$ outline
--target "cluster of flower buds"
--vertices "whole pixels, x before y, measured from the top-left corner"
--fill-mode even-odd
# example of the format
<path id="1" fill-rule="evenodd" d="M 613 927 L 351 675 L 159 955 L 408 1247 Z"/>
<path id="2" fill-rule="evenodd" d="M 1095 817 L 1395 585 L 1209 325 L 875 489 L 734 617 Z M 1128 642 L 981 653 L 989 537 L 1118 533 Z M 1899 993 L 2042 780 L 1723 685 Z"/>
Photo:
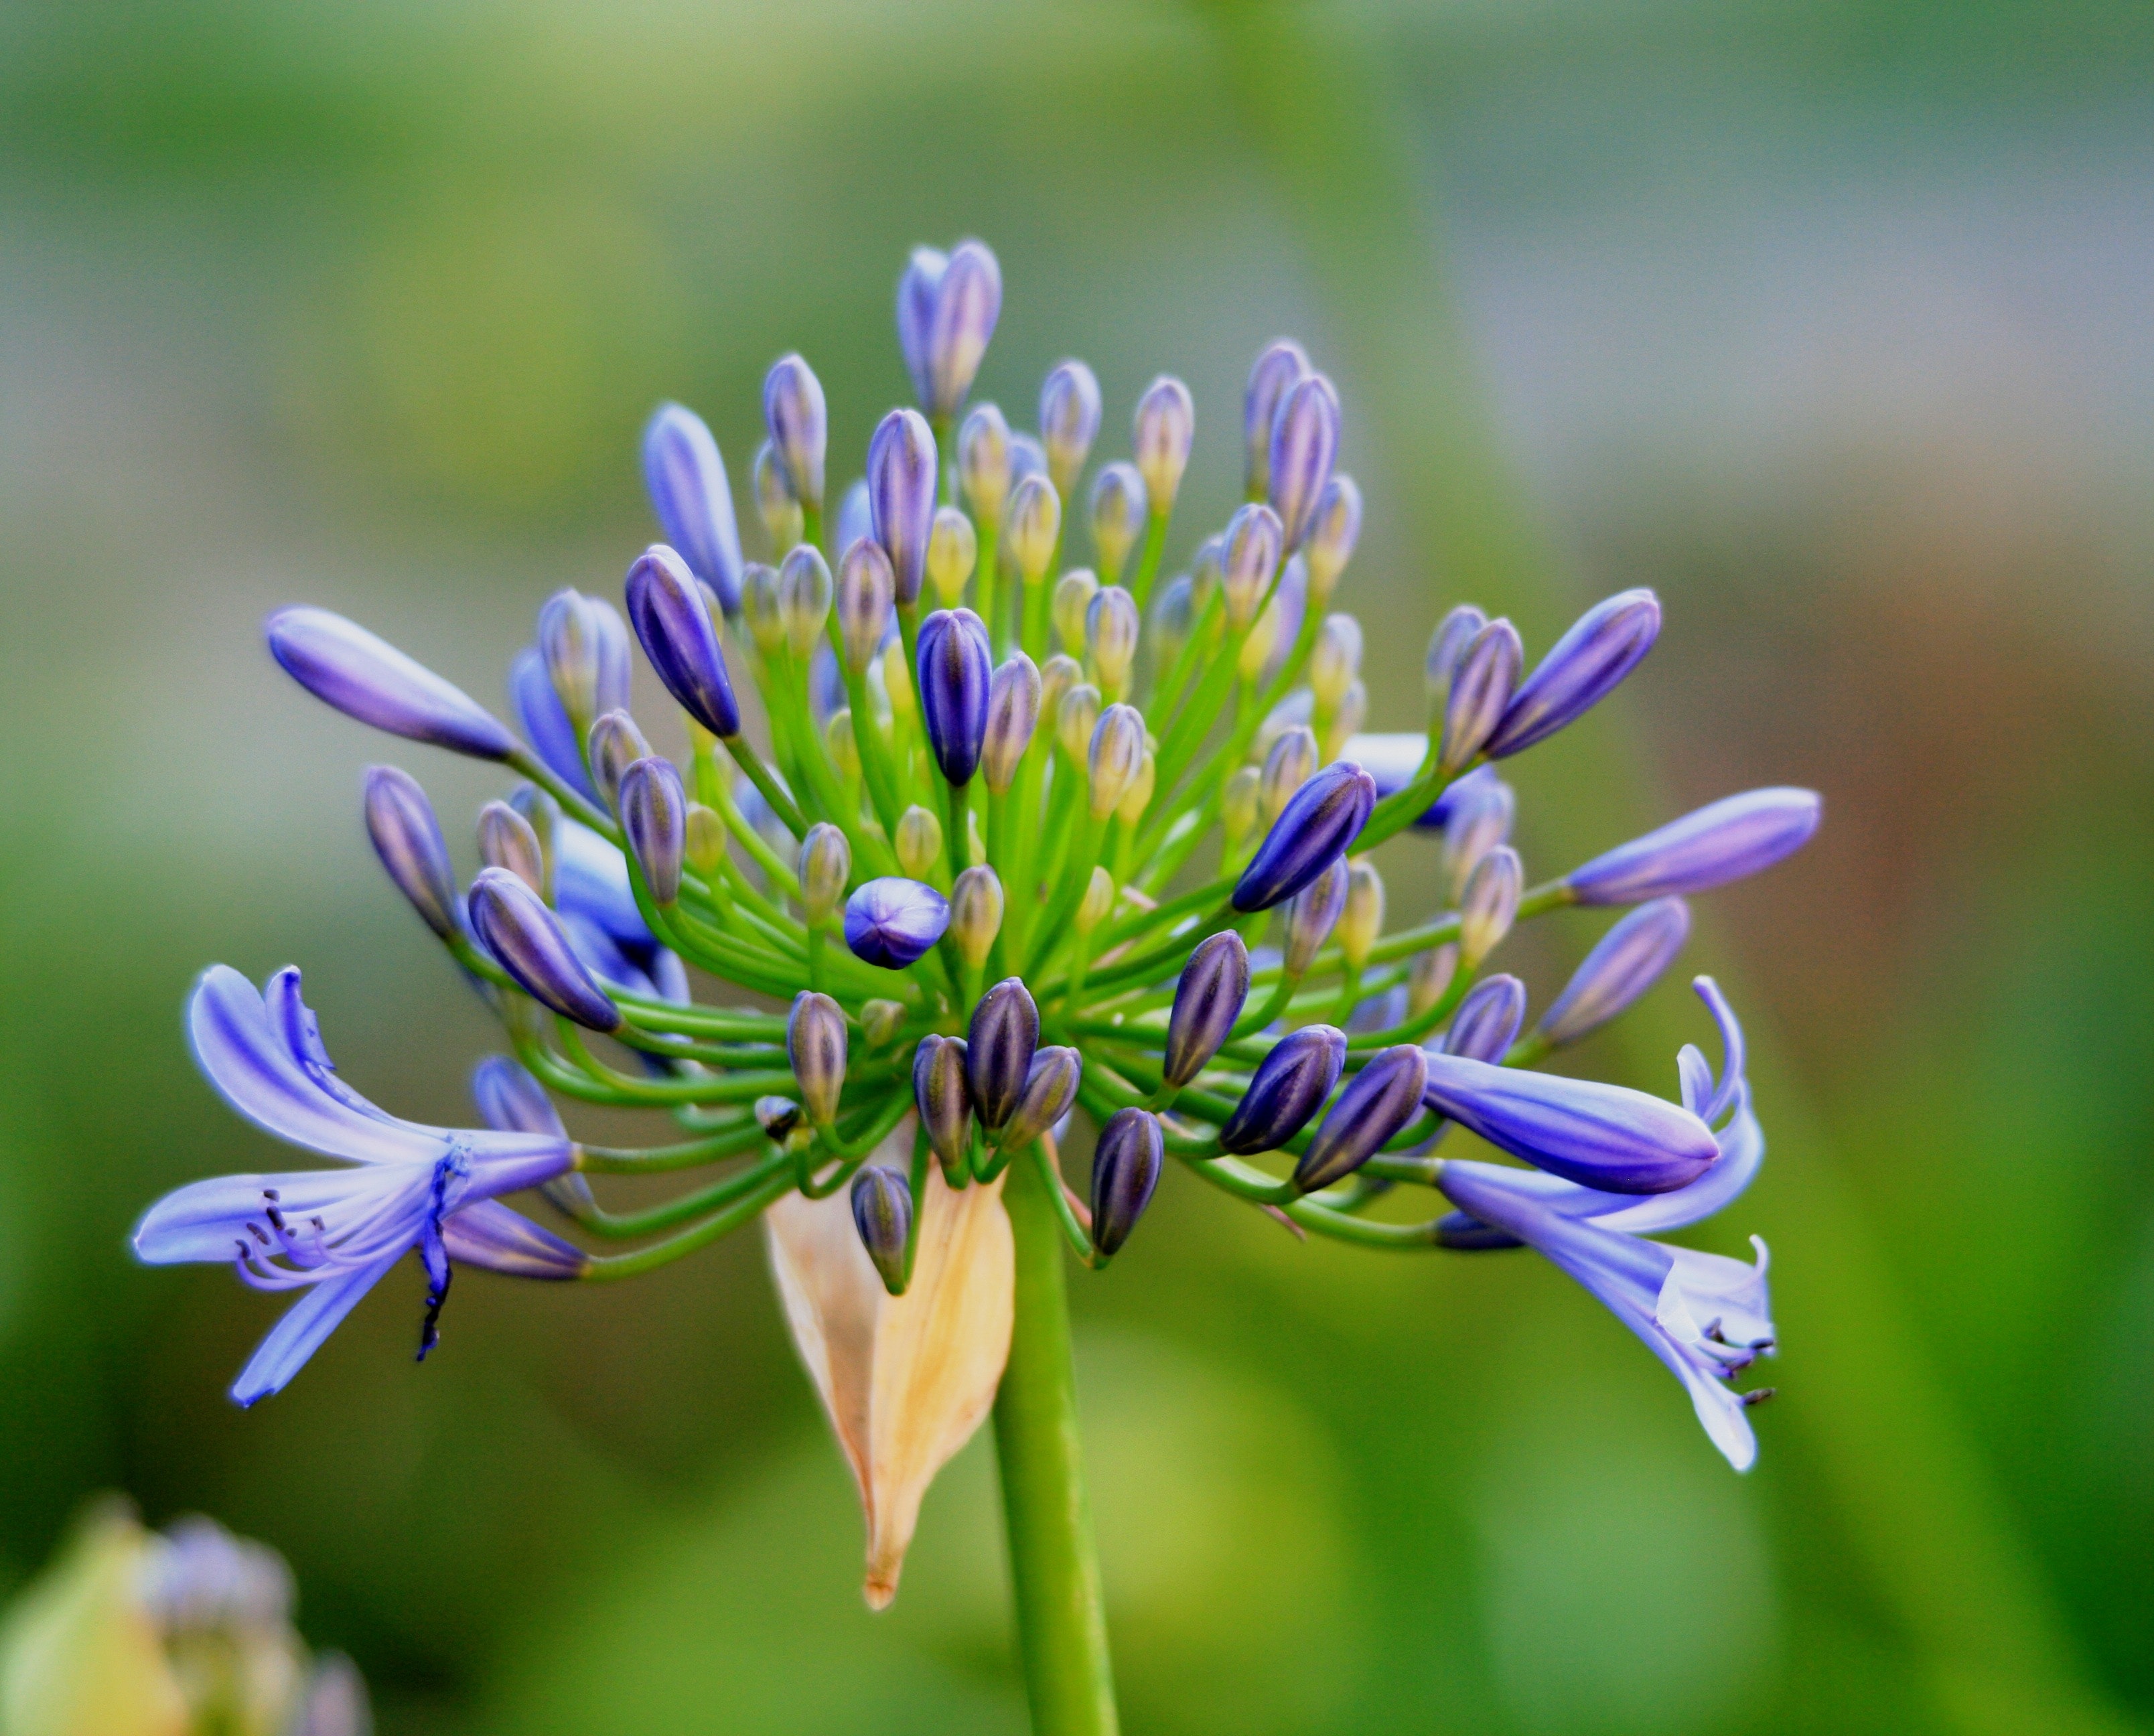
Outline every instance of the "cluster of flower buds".
<path id="1" fill-rule="evenodd" d="M 241 1390 L 273 1391 L 389 1263 L 416 1248 L 437 1313 L 454 1258 L 533 1277 L 614 1277 L 676 1259 L 788 1198 L 829 1202 L 882 1294 L 903 1303 L 942 1212 L 1015 1167 L 1049 1198 L 1075 1255 L 1096 1268 L 1126 1249 L 1167 1167 L 1319 1235 L 1376 1248 L 1536 1246 L 1607 1301 L 1678 1371 L 1731 1458 L 1749 1458 L 1732 1375 L 1768 1346 L 1762 1287 L 1637 1238 L 1726 1203 L 1759 1152 L 1733 1017 L 1708 993 L 1728 1050 L 1721 1076 L 1686 1049 L 1679 1102 L 1531 1065 L 1617 1015 L 1669 968 L 1687 934 L 1687 896 L 1779 862 L 1818 825 L 1816 795 L 1773 788 L 1722 800 L 1564 874 L 1535 878 L 1520 857 L 1503 763 L 1577 721 L 1639 666 L 1661 624 L 1651 591 L 1608 598 L 1534 660 L 1510 622 L 1462 605 L 1435 626 L 1424 731 L 1365 735 L 1360 628 L 1338 600 L 1363 517 L 1360 493 L 1340 470 L 1340 397 L 1298 345 L 1274 343 L 1256 360 L 1243 406 L 1247 498 L 1224 525 L 1186 527 L 1176 517 L 1197 409 L 1180 380 L 1156 379 L 1134 406 L 1127 454 L 1095 466 L 1106 421 L 1093 371 L 1069 360 L 1047 372 L 1033 434 L 972 395 L 1001 307 L 1001 272 L 985 246 L 916 253 L 898 288 L 899 341 L 917 395 L 856 443 L 862 470 L 825 519 L 830 442 L 822 385 L 797 354 L 772 367 L 753 476 L 767 560 L 744 559 L 725 465 L 705 423 L 674 404 L 651 420 L 643 458 L 661 541 L 628 559 L 620 606 L 570 590 L 546 602 L 509 681 L 516 727 L 363 628 L 313 607 L 285 610 L 268 625 L 274 656 L 320 699 L 389 733 L 505 765 L 523 784 L 480 817 L 482 866 L 463 894 L 424 792 L 400 769 L 369 775 L 365 824 L 390 880 L 498 1012 L 513 1059 L 489 1063 L 485 1131 L 439 1133 L 362 1112 L 329 1072 L 293 980 L 263 1000 L 207 978 L 196 1021 L 204 1064 L 247 1114 L 361 1171 L 202 1184 L 153 1211 L 140 1239 L 145 1258 L 228 1259 L 261 1288 L 312 1289 Z M 1524 985 L 1490 968 L 1516 925 L 1570 906 L 1631 906 L 1531 1026 Z M 569 1141 L 548 1099 L 670 1114 L 680 1136 L 632 1151 Z M 1440 906 L 1395 922 L 1373 850 L 1411 830 L 1431 835 Z M 725 1173 L 671 1202 L 610 1212 L 585 1177 L 710 1163 Z M 585 1236 L 642 1238 L 629 1253 L 589 1253 L 498 1203 L 512 1187 L 533 1186 Z M 1077 1112 L 1095 1142 L 1089 1202 L 1064 1183 L 1060 1152 Z M 639 646 L 674 715 L 630 714 L 630 646 Z M 1453 1122 L 1513 1163 L 1432 1154 Z M 1417 1188 L 1446 1196 L 1419 1220 L 1399 1215 Z M 1735 1300 L 1675 1311 L 1714 1284 Z"/>

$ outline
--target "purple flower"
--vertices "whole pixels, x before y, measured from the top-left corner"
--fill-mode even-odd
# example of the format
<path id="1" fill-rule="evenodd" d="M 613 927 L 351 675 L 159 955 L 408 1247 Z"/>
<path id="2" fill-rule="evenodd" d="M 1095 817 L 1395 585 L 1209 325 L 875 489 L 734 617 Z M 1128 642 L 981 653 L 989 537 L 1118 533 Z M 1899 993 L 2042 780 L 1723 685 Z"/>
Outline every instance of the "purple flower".
<path id="1" fill-rule="evenodd" d="M 855 955 L 871 965 L 901 970 L 921 957 L 942 937 L 950 922 L 947 902 L 934 888 L 920 882 L 895 876 L 868 880 L 851 895 L 845 906 L 845 930 L 848 946 Z"/>
<path id="2" fill-rule="evenodd" d="M 763 385 L 763 408 L 772 448 L 783 467 L 794 498 L 819 512 L 824 497 L 827 417 L 824 391 L 814 371 L 799 354 L 789 354 L 772 366 Z"/>
<path id="3" fill-rule="evenodd" d="M 897 323 L 901 345 L 921 406 L 937 417 L 952 415 L 971 387 L 998 318 L 1001 297 L 1000 268 L 992 252 L 977 240 L 966 240 L 946 256 L 935 248 L 916 248 L 897 288 Z"/>
<path id="4" fill-rule="evenodd" d="M 484 868 L 475 876 L 467 899 L 472 929 L 505 972 L 529 993 L 550 1009 L 601 1033 L 617 1029 L 625 1023 L 619 1008 L 596 983 L 574 947 L 562 920 L 516 876 L 502 868 Z"/>
<path id="5" fill-rule="evenodd" d="M 631 669 L 627 632 L 617 612 L 604 600 L 585 597 L 573 589 L 565 589 L 543 605 L 538 620 L 538 646 L 553 687 L 568 717 L 583 728 L 600 715 L 629 705 Z"/>
<path id="6" fill-rule="evenodd" d="M 1340 406 L 1335 390 L 1326 376 L 1312 372 L 1295 382 L 1282 397 L 1271 429 L 1268 498 L 1283 522 L 1287 550 L 1298 549 L 1311 528 L 1319 503 L 1330 480 L 1339 441 Z"/>
<path id="7" fill-rule="evenodd" d="M 1253 364 L 1245 391 L 1244 415 L 1247 492 L 1252 496 L 1264 497 L 1269 490 L 1272 433 L 1279 406 L 1289 391 L 1311 371 L 1309 358 L 1300 345 L 1290 340 L 1279 340 L 1266 348 Z"/>
<path id="8" fill-rule="evenodd" d="M 717 631 L 697 580 L 674 549 L 655 544 L 632 564 L 625 582 L 630 620 L 653 667 L 672 697 L 700 725 L 723 739 L 739 733 L 740 715 Z M 738 572 L 736 565 L 732 607 L 738 605 Z"/>
<path id="9" fill-rule="evenodd" d="M 868 489 L 875 536 L 889 558 L 893 574 L 895 601 L 901 606 L 913 604 L 920 596 L 937 497 L 937 452 L 934 437 L 925 418 L 914 410 L 899 409 L 886 415 L 871 438 L 868 460 Z"/>
<path id="10" fill-rule="evenodd" d="M 1306 1026 L 1284 1037 L 1272 1048 L 1259 1064 L 1243 1096 L 1219 1132 L 1217 1143 L 1227 1152 L 1246 1156 L 1275 1149 L 1299 1131 L 1329 1095 L 1342 1071 L 1346 1053 L 1346 1035 L 1333 1026 Z"/>
<path id="11" fill-rule="evenodd" d="M 921 1039 L 916 1050 L 912 1074 L 916 1107 L 932 1151 L 947 1172 L 959 1173 L 968 1156 L 972 1106 L 967 1067 L 968 1045 L 965 1039 L 930 1034 Z"/>
<path id="12" fill-rule="evenodd" d="M 1439 765 L 1453 775 L 1470 763 L 1492 736 L 1510 702 L 1523 661 L 1523 647 L 1517 631 L 1507 619 L 1497 619 L 1481 628 L 1461 650 L 1447 684 Z"/>
<path id="13" fill-rule="evenodd" d="M 973 610 L 961 609 L 934 611 L 921 622 L 917 636 L 917 697 L 929 742 L 943 776 L 955 787 L 968 784 L 979 766 L 987 726 L 993 667 L 987 628 Z"/>
<path id="14" fill-rule="evenodd" d="M 1698 892 L 1762 871 L 1792 854 L 1813 835 L 1821 820 L 1821 799 L 1815 792 L 1787 786 L 1751 790 L 1707 805 L 1598 858 L 1567 877 L 1576 902 L 1590 905 L 1631 904 L 1669 895 Z"/>
<path id="15" fill-rule="evenodd" d="M 1411 1120 L 1420 1108 L 1432 1057 L 1416 1044 L 1402 1044 L 1379 1051 L 1348 1084 L 1300 1158 L 1293 1177 L 1295 1187 L 1306 1193 L 1330 1185 L 1355 1171 Z"/>
<path id="16" fill-rule="evenodd" d="M 1690 919 L 1687 904 L 1672 896 L 1641 905 L 1621 919 L 1594 947 L 1538 1023 L 1539 1034 L 1553 1045 L 1574 1042 L 1626 1010 L 1651 988 L 1677 956 L 1687 937 Z"/>
<path id="17" fill-rule="evenodd" d="M 486 759 L 505 760 L 518 744 L 506 727 L 459 689 L 364 628 L 329 610 L 305 606 L 284 609 L 270 616 L 265 628 L 270 651 L 282 667 L 310 692 L 346 715 L 390 733 Z"/>
<path id="18" fill-rule="evenodd" d="M 364 810 L 369 835 L 388 876 L 431 929 L 444 940 L 454 939 L 461 932 L 456 883 L 446 844 L 429 800 L 416 780 L 396 767 L 373 766 L 365 774 Z"/>
<path id="19" fill-rule="evenodd" d="M 666 543 L 679 551 L 690 571 L 712 590 L 728 615 L 738 608 L 742 558 L 734 509 L 722 457 L 707 426 L 693 413 L 678 404 L 666 403 L 655 413 L 644 435 L 643 461 L 647 488 Z"/>
<path id="20" fill-rule="evenodd" d="M 1177 1087 L 1187 1085 L 1226 1042 L 1249 993 L 1250 965 L 1245 945 L 1239 933 L 1230 928 L 1207 937 L 1193 950 L 1177 980 L 1163 1054 L 1164 1083 Z"/>
<path id="21" fill-rule="evenodd" d="M 1516 1038 L 1526 1013 L 1527 998 L 1524 985 L 1516 977 L 1498 974 L 1479 983 L 1465 997 L 1454 1014 L 1440 1052 L 1490 1064 L 1499 1064 Z"/>
<path id="22" fill-rule="evenodd" d="M 398 1121 L 339 1081 L 301 996 L 299 973 L 288 968 L 271 979 L 265 996 L 227 967 L 213 967 L 199 980 L 189 1010 L 190 1034 L 199 1066 L 235 1110 L 273 1136 L 357 1167 L 351 1169 L 227 1177 L 186 1186 L 151 1208 L 132 1238 L 137 1255 L 149 1264 L 233 1261 L 240 1277 L 255 1289 L 305 1292 L 263 1340 L 231 1389 L 243 1407 L 279 1391 L 363 1296 L 406 1252 L 419 1251 L 429 1279 L 429 1313 L 421 1352 L 430 1347 L 454 1259 L 554 1277 L 576 1276 L 587 1265 L 584 1255 L 494 1202 L 495 1196 L 538 1185 L 569 1169 L 574 1148 L 555 1133 L 445 1130 Z"/>
<path id="23" fill-rule="evenodd" d="M 1483 750 L 1492 760 L 1516 753 L 1556 733 L 1590 708 L 1621 682 L 1652 647 L 1661 622 L 1657 599 L 1650 590 L 1638 589 L 1612 595 L 1587 612 L 1566 631 L 1518 690 Z"/>
<path id="24" fill-rule="evenodd" d="M 687 840 L 687 796 L 677 768 L 666 758 L 655 756 L 634 760 L 622 774 L 617 798 L 622 827 L 654 901 L 662 907 L 674 903 L 679 896 Z"/>
<path id="25" fill-rule="evenodd" d="M 1234 909 L 1246 913 L 1267 909 L 1298 891 L 1349 848 L 1365 824 L 1376 800 L 1374 780 L 1355 763 L 1342 760 L 1319 770 L 1295 792 L 1238 881 L 1231 900 Z"/>
<path id="26" fill-rule="evenodd" d="M 966 1058 L 973 1105 L 983 1126 L 992 1132 L 1000 1130 L 1016 1111 L 1038 1048 L 1040 1027 L 1036 1004 L 1023 980 L 1012 977 L 997 983 L 981 997 L 972 1011 L 968 1029 Z"/>
<path id="27" fill-rule="evenodd" d="M 1095 1147 L 1091 1188 L 1091 1239 L 1102 1255 L 1114 1255 L 1125 1242 L 1153 1196 L 1163 1166 L 1164 1141 L 1157 1118 L 1144 1108 L 1129 1107 L 1115 1113 L 1102 1128 Z"/>

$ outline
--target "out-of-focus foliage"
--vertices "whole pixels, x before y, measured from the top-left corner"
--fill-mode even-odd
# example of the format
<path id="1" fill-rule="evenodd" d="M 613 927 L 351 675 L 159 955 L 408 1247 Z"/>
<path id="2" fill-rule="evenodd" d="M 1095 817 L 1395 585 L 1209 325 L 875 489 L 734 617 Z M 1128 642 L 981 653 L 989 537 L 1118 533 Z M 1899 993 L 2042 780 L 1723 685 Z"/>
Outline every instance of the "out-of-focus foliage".
<path id="1" fill-rule="evenodd" d="M 1006 309 L 979 388 L 1024 426 L 1044 368 L 1076 353 L 1100 371 L 1111 459 L 1144 382 L 1171 367 L 1198 406 L 1184 523 L 1218 522 L 1236 497 L 1241 372 L 1263 341 L 1291 330 L 1339 380 L 1368 529 L 1336 603 L 1363 619 L 1373 728 L 1416 728 L 1425 631 L 1461 595 L 1514 616 L 1538 649 L 1590 595 L 1656 585 L 1667 634 L 1608 713 L 1534 756 L 1527 866 L 1553 871 L 1702 799 L 1767 781 L 1824 789 L 1827 829 L 1795 864 L 1706 902 L 1686 962 L 1728 980 L 1750 1028 L 1772 1156 L 1726 1233 L 1771 1240 L 1784 1345 L 1756 1473 L 1731 1479 L 1657 1367 L 1554 1273 L 1506 1255 L 1375 1262 L 1299 1243 L 1167 1178 L 1141 1243 L 1100 1280 L 1072 1274 L 1116 1662 L 1132 1730 L 1606 1732 L 2119 1731 L 2154 1723 L 2154 1116 L 2141 1084 L 2154 1041 L 2154 625 L 2149 622 L 2154 14 L 2123 4 L 1126 7 L 185 4 L 15 8 L 0 15 L 0 646 L 12 707 L 0 856 L 0 1589 L 27 1580 L 89 1490 L 124 1486 L 153 1518 L 210 1510 L 293 1560 L 310 1636 L 356 1656 L 396 1733 L 1018 1728 L 989 1455 L 976 1446 L 932 1491 L 896 1609 L 860 1608 L 853 1498 L 788 1349 L 755 1242 L 604 1294 L 460 1282 L 437 1355 L 413 1367 L 418 1278 L 391 1279 L 285 1396 L 240 1415 L 222 1389 L 273 1309 L 220 1274 L 136 1272 L 121 1240 L 140 1206 L 182 1179 L 278 1161 L 192 1075 L 177 1009 L 198 967 L 297 962 L 353 1083 L 401 1114 L 453 1123 L 489 1027 L 377 872 L 357 822 L 359 768 L 390 757 L 423 774 L 446 815 L 491 789 L 481 770 L 373 741 L 293 691 L 259 648 L 266 609 L 307 600 L 350 612 L 491 699 L 527 615 L 561 584 L 608 591 L 649 536 L 634 436 L 661 396 L 701 410 L 744 481 L 764 367 L 797 346 L 830 388 L 833 488 L 856 474 L 873 418 L 906 392 L 889 308 L 906 247 L 977 232 L 1002 258 Z M 1578 1065 L 1658 1090 L 1703 1023 L 1672 986 Z M 1580 912 L 1518 964 L 1541 1006 L 1605 924 Z M 1395 909 L 1432 904 L 1433 868 L 1402 839 L 1384 857 Z"/>

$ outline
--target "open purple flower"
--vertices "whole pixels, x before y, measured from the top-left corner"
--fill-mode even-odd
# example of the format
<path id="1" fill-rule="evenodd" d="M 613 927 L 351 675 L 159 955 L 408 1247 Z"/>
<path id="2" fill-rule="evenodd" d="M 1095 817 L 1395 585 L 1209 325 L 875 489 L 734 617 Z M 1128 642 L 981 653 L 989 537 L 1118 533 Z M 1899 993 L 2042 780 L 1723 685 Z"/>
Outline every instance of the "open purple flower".
<path id="1" fill-rule="evenodd" d="M 263 993 L 228 967 L 206 971 L 190 1003 L 189 1028 L 198 1065 L 233 1108 L 273 1135 L 357 1167 L 221 1177 L 185 1186 L 153 1206 L 137 1225 L 132 1243 L 147 1264 L 232 1261 L 242 1279 L 258 1289 L 305 1293 L 263 1340 L 230 1390 L 236 1402 L 248 1407 L 281 1389 L 370 1289 L 406 1253 L 418 1251 L 428 1275 L 428 1312 L 420 1354 L 431 1348 L 454 1259 L 528 1275 L 576 1276 L 586 1257 L 495 1201 L 496 1196 L 538 1185 L 570 1168 L 574 1148 L 564 1136 L 484 1130 L 442 1130 L 392 1118 L 338 1080 L 302 996 L 296 969 L 280 971 Z"/>

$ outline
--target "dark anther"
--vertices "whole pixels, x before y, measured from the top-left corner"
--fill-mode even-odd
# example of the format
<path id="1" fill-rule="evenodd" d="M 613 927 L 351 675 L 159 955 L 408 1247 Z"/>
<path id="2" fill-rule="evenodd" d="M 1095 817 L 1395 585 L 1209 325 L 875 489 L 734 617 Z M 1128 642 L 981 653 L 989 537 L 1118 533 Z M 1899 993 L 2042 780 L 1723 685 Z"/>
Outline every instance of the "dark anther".
<path id="1" fill-rule="evenodd" d="M 438 1292 L 430 1289 L 426 1299 L 426 1311 L 423 1320 L 420 1340 L 415 1360 L 422 1362 L 439 1341 L 438 1322 L 448 1291 L 452 1273 L 446 1273 Z"/>
<path id="2" fill-rule="evenodd" d="M 1761 1404 L 1774 1396 L 1777 1388 L 1767 1387 L 1755 1390 L 1738 1395 L 1741 1403 L 1747 1407 Z"/>

